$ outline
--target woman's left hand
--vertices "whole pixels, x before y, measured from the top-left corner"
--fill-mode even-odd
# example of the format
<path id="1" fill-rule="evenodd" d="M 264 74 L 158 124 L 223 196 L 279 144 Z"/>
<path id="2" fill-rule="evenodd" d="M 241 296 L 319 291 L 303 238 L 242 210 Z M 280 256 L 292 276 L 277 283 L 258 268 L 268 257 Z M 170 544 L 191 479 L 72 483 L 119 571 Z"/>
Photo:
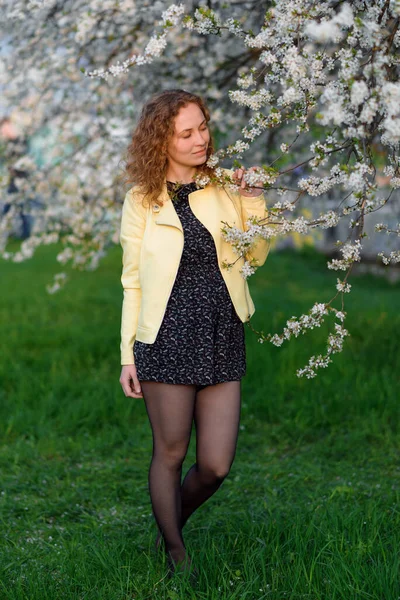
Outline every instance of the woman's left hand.
<path id="1" fill-rule="evenodd" d="M 240 194 L 247 197 L 255 197 L 259 196 L 263 193 L 263 189 L 259 189 L 263 187 L 263 182 L 260 181 L 253 184 L 258 187 L 248 187 L 247 190 L 249 191 L 245 191 L 247 185 L 244 180 L 243 176 L 246 171 L 247 170 L 243 169 L 236 169 L 233 175 L 233 179 L 238 186 L 240 181 Z M 251 167 L 247 171 L 253 171 L 258 167 Z"/>

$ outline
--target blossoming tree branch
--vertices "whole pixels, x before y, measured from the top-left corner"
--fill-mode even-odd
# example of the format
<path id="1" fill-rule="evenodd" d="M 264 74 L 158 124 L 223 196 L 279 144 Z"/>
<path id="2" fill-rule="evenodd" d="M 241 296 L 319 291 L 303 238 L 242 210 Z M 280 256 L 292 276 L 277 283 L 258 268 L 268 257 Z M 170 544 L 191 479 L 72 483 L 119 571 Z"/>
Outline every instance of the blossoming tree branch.
<path id="1" fill-rule="evenodd" d="M 221 230 L 241 258 L 245 257 L 260 237 L 268 240 L 293 234 L 309 235 L 310 231 L 335 227 L 343 217 L 351 216 L 348 238 L 336 241 L 340 257 L 327 262 L 328 269 L 342 271 L 331 298 L 315 303 L 305 315 L 290 318 L 281 333 L 256 332 L 260 342 L 270 341 L 277 346 L 320 325 L 329 314 L 335 319 L 324 354 L 314 355 L 304 367 L 297 370 L 298 376 L 315 377 L 318 369 L 332 363 L 332 355 L 342 350 L 346 335 L 344 297 L 352 290 L 348 280 L 354 263 L 360 260 L 367 216 L 395 199 L 394 191 L 400 187 L 400 85 L 398 77 L 400 36 L 400 0 L 318 2 L 297 0 L 271 2 L 266 12 L 257 2 L 243 2 L 234 16 L 225 2 L 213 2 L 214 9 L 183 4 L 169 6 L 156 18 L 150 7 L 129 16 L 130 2 L 107 0 L 100 7 L 91 1 L 89 14 L 74 24 L 75 46 L 65 43 L 65 51 L 53 57 L 46 76 L 33 72 L 40 83 L 39 122 L 45 121 L 42 98 L 55 110 L 54 85 L 65 92 L 67 111 L 60 104 L 50 119 L 56 122 L 73 150 L 66 156 L 60 152 L 60 161 L 34 172 L 22 184 L 14 199 L 23 202 L 24 195 L 35 189 L 53 199 L 38 220 L 38 228 L 14 255 L 4 249 L 13 211 L 1 220 L 1 256 L 16 261 L 30 257 L 38 245 L 62 240 L 67 246 L 57 259 L 62 263 L 70 261 L 79 268 L 95 268 L 109 242 L 118 240 L 119 211 L 111 190 L 113 160 L 106 162 L 115 151 L 115 130 L 130 129 L 126 89 L 132 79 L 132 96 L 138 100 L 151 89 L 148 74 L 159 84 L 160 79 L 183 82 L 190 89 L 191 81 L 196 81 L 196 88 L 209 101 L 224 107 L 217 116 L 228 139 L 230 130 L 237 134 L 209 158 L 209 165 L 215 167 L 215 178 L 198 177 L 198 184 L 226 185 L 234 191 L 255 188 L 265 192 L 268 208 L 265 220 L 249 217 L 244 232 L 225 222 Z M 67 2 L 61 16 L 56 1 L 32 2 L 28 29 L 58 18 L 62 21 L 54 38 L 61 47 L 59 29 L 72 34 L 70 10 L 81 2 Z M 328 197 L 336 189 L 340 197 L 337 207 L 308 220 L 300 212 L 301 200 L 307 197 Z M 34 33 L 26 36 L 26 15 L 17 1 L 9 18 L 22 21 L 28 45 L 20 40 L 32 77 L 34 50 L 39 44 Z M 382 196 L 375 178 L 383 156 L 390 189 L 386 196 Z M 83 113 L 88 131 L 80 146 L 66 130 L 81 122 Z M 226 176 L 221 167 L 222 160 L 243 171 L 242 181 Z M 400 224 L 393 229 L 381 222 L 375 232 L 400 237 Z M 400 262 L 400 250 L 395 249 L 388 255 L 378 253 L 384 264 Z M 257 270 L 256 260 L 244 260 L 242 274 L 245 279 Z M 257 165 L 247 169 L 242 161 L 244 152 L 257 159 Z M 84 83 L 76 75 L 73 51 L 78 54 Z M 82 177 L 96 174 L 96 179 L 85 185 Z M 21 156 L 20 165 L 29 168 L 29 157 Z M 21 96 L 22 80 L 12 83 Z M 27 136 L 35 129 L 31 122 L 25 127 Z M 104 65 L 97 68 L 86 68 L 89 62 Z M 272 146 L 279 150 L 267 161 Z M 78 175 L 70 168 L 75 159 Z M 86 83 L 91 94 L 81 92 Z M 123 97 L 125 113 L 119 111 Z M 303 175 L 295 176 L 301 165 Z M 48 289 L 55 292 L 60 283 Z"/>

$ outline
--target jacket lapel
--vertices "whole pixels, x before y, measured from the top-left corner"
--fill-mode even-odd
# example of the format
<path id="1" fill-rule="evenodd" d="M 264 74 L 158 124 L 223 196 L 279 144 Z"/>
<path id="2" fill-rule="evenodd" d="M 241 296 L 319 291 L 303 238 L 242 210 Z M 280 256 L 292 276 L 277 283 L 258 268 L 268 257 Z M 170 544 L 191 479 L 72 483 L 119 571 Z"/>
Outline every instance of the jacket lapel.
<path id="1" fill-rule="evenodd" d="M 223 218 L 222 213 L 222 208 L 217 191 L 210 186 L 205 187 L 189 194 L 189 203 L 192 211 L 195 216 L 206 228 L 214 238 L 216 244 L 220 237 L 220 229 L 222 226 L 221 219 Z"/>
<path id="2" fill-rule="evenodd" d="M 217 233 L 221 226 L 218 221 L 219 217 L 218 208 L 218 204 L 215 200 L 211 191 L 211 185 L 195 191 L 189 194 L 189 204 L 194 214 L 210 232 L 216 239 Z M 163 206 L 160 207 L 153 205 L 152 210 L 155 217 L 156 224 L 173 226 L 179 229 L 183 234 L 183 228 L 180 220 L 173 203 L 169 196 L 166 183 L 159 198 L 163 201 Z"/>
<path id="3" fill-rule="evenodd" d="M 161 207 L 155 204 L 153 204 L 151 209 L 155 217 L 155 223 L 159 225 L 167 225 L 176 227 L 183 232 L 183 228 L 177 213 L 176 212 L 172 202 L 169 197 L 166 185 L 164 185 L 163 189 L 160 195 L 160 200 L 164 203 Z"/>
<path id="4" fill-rule="evenodd" d="M 237 222 L 241 228 L 243 218 L 240 208 L 237 203 L 234 195 L 229 193 L 226 189 L 218 188 L 208 184 L 205 188 L 201 188 L 189 194 L 189 202 L 191 210 L 196 217 L 207 229 L 213 237 L 216 243 L 220 240 L 221 233 L 222 221 L 227 221 L 233 223 Z M 183 227 L 176 211 L 174 205 L 169 196 L 166 183 L 164 185 L 160 198 L 163 202 L 163 207 L 153 205 L 152 209 L 155 216 L 155 223 L 159 225 L 168 225 L 178 228 L 183 234 Z M 235 217 L 232 213 L 233 206 Z"/>

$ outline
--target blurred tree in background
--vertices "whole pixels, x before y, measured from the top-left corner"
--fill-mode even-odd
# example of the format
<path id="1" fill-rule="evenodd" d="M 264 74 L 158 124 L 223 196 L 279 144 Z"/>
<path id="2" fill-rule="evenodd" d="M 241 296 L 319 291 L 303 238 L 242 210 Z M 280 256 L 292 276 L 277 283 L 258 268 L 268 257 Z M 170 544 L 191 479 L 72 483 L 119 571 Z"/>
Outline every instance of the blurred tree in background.
<path id="1" fill-rule="evenodd" d="M 255 243 L 259 235 L 271 239 L 315 240 L 322 230 L 336 228 L 342 219 L 349 221 L 346 238 L 336 242 L 339 256 L 327 263 L 329 269 L 346 271 L 343 280 L 337 279 L 336 294 L 326 303 L 315 303 L 307 315 L 290 319 L 281 335 L 260 334 L 260 341 L 269 340 L 277 345 L 320 324 L 329 312 L 337 319 L 324 356 L 313 357 L 297 374 L 313 377 L 317 368 L 328 366 L 331 354 L 340 350 L 345 336 L 343 298 L 351 287 L 347 280 L 354 263 L 361 260 L 366 217 L 391 204 L 396 215 L 398 210 L 400 118 L 400 86 L 398 78 L 400 37 L 400 1 L 313 2 L 309 0 L 225 2 L 219 0 L 172 5 L 163 1 L 106 0 L 101 2 L 75 0 L 1 1 L 3 28 L 0 59 L 0 83 L 3 92 L 2 109 L 19 142 L 18 153 L 4 126 L 0 149 L 2 201 L 8 204 L 1 217 L 0 252 L 5 259 L 17 262 L 30 258 L 38 245 L 62 242 L 64 249 L 56 255 L 59 262 L 80 269 L 94 270 L 110 245 L 118 243 L 121 206 L 124 193 L 118 184 L 122 158 L 144 101 L 153 93 L 172 88 L 183 88 L 203 96 L 212 111 L 211 127 L 218 149 L 209 162 L 217 168 L 216 183 L 222 184 L 220 166 L 237 167 L 245 163 L 261 166 L 245 175 L 246 182 L 266 189 L 269 212 L 267 223 L 249 221 L 247 234 Z M 34 218 L 34 226 L 16 253 L 7 248 L 13 222 L 21 210 Z M 400 227 L 378 222 L 373 229 L 398 239 Z M 400 262 L 400 251 L 395 247 L 388 253 L 378 253 L 385 264 Z M 54 294 L 66 280 L 65 273 L 58 273 L 48 291 Z M 341 311 L 330 306 L 338 295 L 342 301 Z M 10 173 L 13 177 L 13 188 L 10 194 Z M 317 198 L 312 213 L 309 204 Z"/>

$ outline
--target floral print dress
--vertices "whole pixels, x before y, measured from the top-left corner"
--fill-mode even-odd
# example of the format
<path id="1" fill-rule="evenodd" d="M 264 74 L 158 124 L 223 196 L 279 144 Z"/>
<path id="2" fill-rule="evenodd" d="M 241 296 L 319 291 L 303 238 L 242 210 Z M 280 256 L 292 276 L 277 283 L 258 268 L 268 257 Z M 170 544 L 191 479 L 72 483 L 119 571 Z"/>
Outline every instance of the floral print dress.
<path id="1" fill-rule="evenodd" d="M 148 380 L 176 384 L 195 384 L 202 387 L 227 381 L 240 380 L 246 373 L 246 357 L 244 325 L 236 313 L 227 288 L 219 268 L 215 244 L 212 236 L 205 226 L 196 218 L 190 207 L 188 195 L 198 189 L 195 182 L 180 185 L 167 181 L 167 188 L 184 230 L 184 247 L 176 278 L 156 340 L 152 345 L 136 340 L 133 348 L 137 375 L 140 382 Z"/>

